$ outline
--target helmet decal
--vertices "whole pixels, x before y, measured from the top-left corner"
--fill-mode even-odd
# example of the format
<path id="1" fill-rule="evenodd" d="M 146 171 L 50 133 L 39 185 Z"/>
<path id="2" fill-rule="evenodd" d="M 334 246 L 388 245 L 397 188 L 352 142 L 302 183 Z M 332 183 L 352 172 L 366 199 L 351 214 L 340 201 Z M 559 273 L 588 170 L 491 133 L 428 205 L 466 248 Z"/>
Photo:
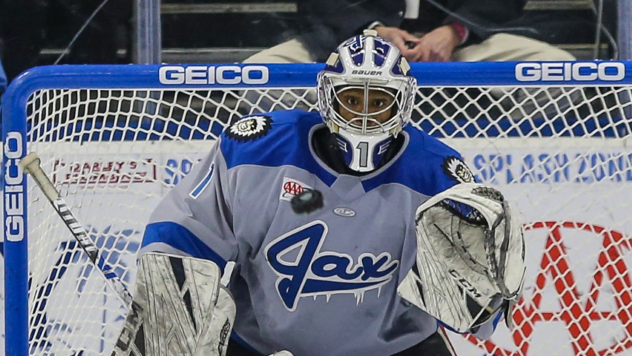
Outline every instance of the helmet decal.
<path id="1" fill-rule="evenodd" d="M 363 36 L 355 36 L 348 46 L 349 53 L 354 63 L 359 66 L 364 62 L 364 45 Z"/>
<path id="2" fill-rule="evenodd" d="M 373 59 L 377 67 L 382 67 L 384 64 L 384 60 L 387 56 L 389 51 L 390 51 L 391 45 L 377 37 L 374 42 Z"/>

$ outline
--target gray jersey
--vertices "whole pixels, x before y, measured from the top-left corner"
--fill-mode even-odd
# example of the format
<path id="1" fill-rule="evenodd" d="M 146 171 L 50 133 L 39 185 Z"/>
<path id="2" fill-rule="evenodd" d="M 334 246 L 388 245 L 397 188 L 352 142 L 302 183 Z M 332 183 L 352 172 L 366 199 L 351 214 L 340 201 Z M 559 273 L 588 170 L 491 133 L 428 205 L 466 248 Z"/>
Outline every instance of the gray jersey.
<path id="1" fill-rule="evenodd" d="M 286 349 L 297 355 L 391 355 L 415 345 L 437 330 L 437 321 L 399 297 L 396 292 L 397 286 L 414 264 L 416 242 L 414 214 L 417 207 L 429 197 L 455 184 L 473 178 L 456 152 L 435 139 L 416 129 L 407 129 L 403 133 L 406 142 L 396 157 L 373 173 L 360 177 L 338 174 L 322 162 L 311 148 L 310 141 L 315 130 L 325 129 L 319 115 L 296 110 L 244 117 L 228 128 L 214 148 L 162 202 L 152 216 L 144 237 L 143 251 L 162 251 L 212 259 L 223 267 L 227 261 L 235 261 L 235 267 L 229 286 L 238 307 L 233 337 L 264 355 Z M 291 210 L 290 198 L 307 189 L 317 189 L 323 193 L 325 207 L 309 215 L 297 215 Z"/>

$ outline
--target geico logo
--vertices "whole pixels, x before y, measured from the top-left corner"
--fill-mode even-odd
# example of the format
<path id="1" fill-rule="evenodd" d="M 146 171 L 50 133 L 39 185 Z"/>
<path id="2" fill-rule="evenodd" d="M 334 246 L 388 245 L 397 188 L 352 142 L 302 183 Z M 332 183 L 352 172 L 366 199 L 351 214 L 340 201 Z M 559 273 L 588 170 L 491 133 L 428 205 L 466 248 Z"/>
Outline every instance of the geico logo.
<path id="1" fill-rule="evenodd" d="M 243 84 L 255 85 L 268 83 L 269 77 L 269 71 L 267 67 L 258 65 L 246 66 L 243 67 L 230 65 L 228 66 L 164 66 L 159 69 L 159 80 L 161 84 L 173 85 L 184 84 L 192 84 L 196 85 L 205 84 L 222 84 L 226 85 Z"/>
<path id="2" fill-rule="evenodd" d="M 8 241 L 15 242 L 23 240 L 25 228 L 24 215 L 24 190 L 22 185 L 23 181 L 23 173 L 18 164 L 23 154 L 23 138 L 19 132 L 8 132 L 4 145 L 4 153 L 6 160 L 4 175 L 6 186 L 4 194 L 4 207 L 6 212 L 5 231 Z"/>
<path id="3" fill-rule="evenodd" d="M 592 81 L 596 80 L 607 81 L 619 81 L 625 78 L 625 64 L 620 62 L 602 62 L 598 63 L 592 62 L 545 62 L 543 63 L 518 63 L 515 67 L 515 76 L 518 81 L 528 82 L 537 81 Z"/>

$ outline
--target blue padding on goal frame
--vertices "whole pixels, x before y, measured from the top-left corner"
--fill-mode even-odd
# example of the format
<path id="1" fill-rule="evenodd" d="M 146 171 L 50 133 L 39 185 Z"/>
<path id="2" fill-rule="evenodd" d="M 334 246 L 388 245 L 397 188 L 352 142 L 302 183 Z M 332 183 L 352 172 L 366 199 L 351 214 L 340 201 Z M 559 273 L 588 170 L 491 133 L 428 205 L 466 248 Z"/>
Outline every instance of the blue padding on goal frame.
<path id="1" fill-rule="evenodd" d="M 199 90 L 261 88 L 306 88 L 316 86 L 316 75 L 325 64 L 274 64 L 268 65 L 246 64 L 186 65 L 68 65 L 31 68 L 12 81 L 2 99 L 2 131 L 4 175 L 14 174 L 17 162 L 27 154 L 27 139 L 26 110 L 28 101 L 36 91 L 43 89 L 52 90 L 74 89 L 167 91 L 177 89 Z M 417 77 L 419 86 L 427 88 L 438 87 L 520 86 L 533 87 L 551 86 L 560 87 L 572 86 L 613 88 L 632 85 L 632 61 L 578 61 L 574 62 L 483 62 L 411 63 L 411 72 Z M 19 202 L 24 209 L 4 212 L 4 221 L 9 223 L 4 239 L 5 267 L 5 295 L 6 324 L 6 355 L 28 355 L 28 231 L 18 233 L 19 221 L 26 221 L 27 213 L 26 177 L 23 173 L 3 182 L 5 201 Z M 607 119 L 604 114 L 588 120 L 580 117 L 550 120 L 544 117 L 537 117 L 516 126 L 514 121 L 508 118 L 488 118 L 476 120 L 476 124 L 457 118 L 441 123 L 444 128 L 435 132 L 434 117 L 421 123 L 421 128 L 436 136 L 473 137 L 495 136 L 500 131 L 509 129 L 509 136 L 558 134 L 566 136 L 587 134 L 596 137 L 620 137 L 630 133 L 630 126 L 623 119 L 632 117 L 629 105 L 613 119 Z M 73 141 L 97 139 L 114 141 L 139 139 L 138 133 L 130 134 L 133 124 L 115 119 L 111 121 L 86 122 L 63 129 L 57 124 L 50 124 L 50 128 L 60 129 L 60 133 L 50 137 L 55 140 L 66 139 Z M 155 125 L 155 129 L 162 125 L 167 133 L 184 135 L 195 140 L 198 132 L 184 133 L 173 129 L 174 125 L 165 124 L 159 120 L 147 124 L 143 113 L 137 113 L 140 117 L 140 125 Z M 99 125 L 110 129 L 96 137 L 84 131 L 89 127 L 95 128 Z M 223 125 L 204 127 L 200 124 L 200 129 L 219 134 Z M 561 123 L 570 121 L 578 124 L 563 132 Z M 631 98 L 616 98 L 627 105 Z M 60 100 L 57 107 L 66 107 L 67 103 Z M 82 133 L 70 139 L 70 133 Z"/>

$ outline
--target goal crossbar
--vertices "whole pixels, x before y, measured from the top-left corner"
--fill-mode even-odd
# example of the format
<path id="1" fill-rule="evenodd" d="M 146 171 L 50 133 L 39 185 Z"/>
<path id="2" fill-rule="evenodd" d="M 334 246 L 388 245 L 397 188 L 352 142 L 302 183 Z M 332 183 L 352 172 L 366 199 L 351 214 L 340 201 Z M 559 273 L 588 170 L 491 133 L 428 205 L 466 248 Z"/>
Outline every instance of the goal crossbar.
<path id="1" fill-rule="evenodd" d="M 245 114 L 296 108 L 314 111 L 316 76 L 323 64 L 269 65 L 245 64 L 148 65 L 54 66 L 30 69 L 15 80 L 4 95 L 2 108 L 4 245 L 5 347 L 6 355 L 100 353 L 109 351 L 123 312 L 116 299 L 98 279 L 74 242 L 17 165 L 32 150 L 42 156 L 42 166 L 105 254 L 107 261 L 129 289 L 134 281 L 133 263 L 148 214 L 168 189 L 179 182 L 231 121 Z M 568 342 L 558 351 L 578 354 L 622 354 L 632 346 L 624 337 L 632 337 L 632 324 L 624 322 L 632 291 L 620 283 L 606 288 L 607 280 L 626 280 L 632 260 L 622 252 L 632 246 L 626 234 L 632 234 L 632 206 L 621 197 L 632 195 L 632 154 L 628 153 L 632 128 L 632 62 L 622 61 L 568 62 L 420 63 L 411 64 L 419 86 L 411 125 L 440 138 L 459 150 L 479 181 L 500 186 L 516 202 L 533 245 L 527 293 L 516 314 L 517 331 L 503 331 L 489 343 L 466 339 L 460 347 L 464 350 L 482 350 L 500 355 L 538 355 L 535 341 L 550 332 Z M 609 326 L 599 333 L 586 322 L 598 319 Z M 541 299 L 560 306 L 561 310 L 551 310 Z M 580 274 L 596 265 L 600 268 L 590 275 Z M 605 302 L 608 313 L 595 310 Z M 570 297 L 579 291 L 585 299 Z M 558 331 L 558 323 L 571 331 Z M 584 287 L 582 280 L 596 281 Z"/>

